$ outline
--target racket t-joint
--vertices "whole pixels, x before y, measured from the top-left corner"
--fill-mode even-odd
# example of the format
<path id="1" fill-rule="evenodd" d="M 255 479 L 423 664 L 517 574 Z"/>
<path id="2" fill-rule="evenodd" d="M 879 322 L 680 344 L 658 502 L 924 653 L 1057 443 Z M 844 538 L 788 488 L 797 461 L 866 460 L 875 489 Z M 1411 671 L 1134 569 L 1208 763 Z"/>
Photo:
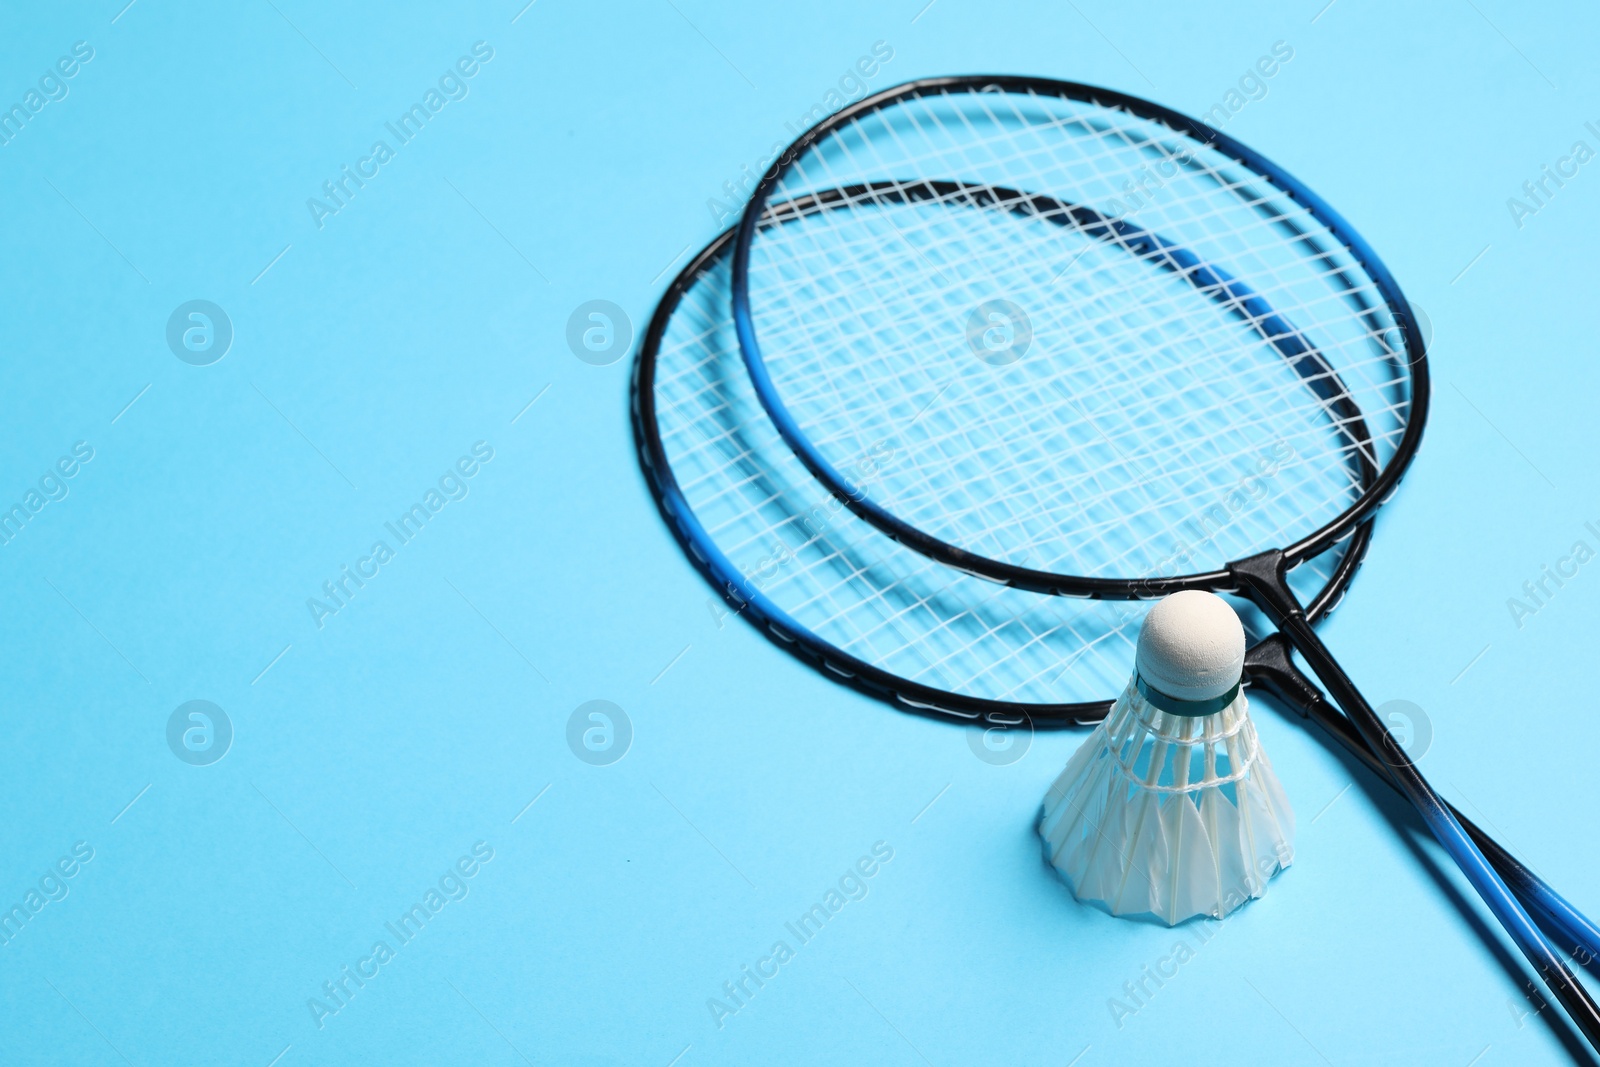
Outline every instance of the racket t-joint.
<path id="1" fill-rule="evenodd" d="M 1303 718 L 1309 717 L 1313 708 L 1318 708 L 1325 703 L 1321 693 L 1292 662 L 1290 644 L 1284 635 L 1276 633 L 1255 644 L 1247 652 L 1244 665 L 1244 676 L 1249 686 L 1258 687 L 1278 698 L 1280 702 Z"/>
<path id="2" fill-rule="evenodd" d="M 1272 549 L 1229 564 L 1227 569 L 1234 579 L 1234 590 L 1254 602 L 1271 617 L 1275 625 L 1282 626 L 1286 620 L 1305 618 L 1305 612 L 1287 585 L 1285 559 L 1282 550 Z"/>

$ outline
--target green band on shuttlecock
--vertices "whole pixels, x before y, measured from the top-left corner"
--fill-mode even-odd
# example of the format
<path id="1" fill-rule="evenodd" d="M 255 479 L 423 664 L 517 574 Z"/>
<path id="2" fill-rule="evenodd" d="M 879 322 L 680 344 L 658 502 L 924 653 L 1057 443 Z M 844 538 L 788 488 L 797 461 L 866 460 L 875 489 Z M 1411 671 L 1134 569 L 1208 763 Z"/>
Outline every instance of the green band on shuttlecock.
<path id="1" fill-rule="evenodd" d="M 1162 711 L 1178 716 L 1199 717 L 1218 713 L 1231 704 L 1238 696 L 1242 687 L 1242 679 L 1220 696 L 1205 700 L 1184 700 L 1170 695 L 1152 687 L 1136 671 L 1135 682 L 1137 690 L 1148 703 Z"/>

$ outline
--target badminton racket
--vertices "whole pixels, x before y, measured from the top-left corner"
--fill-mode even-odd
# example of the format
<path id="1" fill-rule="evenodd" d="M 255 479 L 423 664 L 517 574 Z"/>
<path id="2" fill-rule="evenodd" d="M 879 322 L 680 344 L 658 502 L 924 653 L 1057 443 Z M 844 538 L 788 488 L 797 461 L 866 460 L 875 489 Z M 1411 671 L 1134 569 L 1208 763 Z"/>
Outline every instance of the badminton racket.
<path id="1" fill-rule="evenodd" d="M 707 613 L 719 626 L 738 616 L 821 673 L 907 711 L 963 723 L 1049 727 L 1097 723 L 1113 703 L 1096 695 L 1113 691 L 1126 675 L 1146 604 L 1072 601 L 1001 587 L 929 561 L 898 544 L 832 500 L 787 447 L 757 402 L 740 360 L 728 308 L 730 230 L 695 257 L 669 285 L 649 325 L 634 369 L 633 423 L 643 471 L 670 528 L 714 589 Z M 1246 678 L 1321 728 L 1387 781 L 1387 767 L 1293 663 L 1282 636 L 1270 635 L 1255 642 L 1246 657 Z M 1587 962 L 1600 955 L 1600 930 L 1476 826 L 1463 818 L 1463 825 L 1547 930 Z M 1363 524 L 1352 538 L 1293 572 L 1313 622 L 1337 604 L 1365 552 L 1371 524 Z"/>
<path id="2" fill-rule="evenodd" d="M 1354 532 L 1396 488 L 1420 441 L 1428 400 L 1427 366 L 1413 313 L 1392 277 L 1360 236 L 1310 190 L 1252 150 L 1188 117 L 1121 93 L 1030 77 L 934 78 L 886 90 L 842 110 L 804 133 L 759 182 L 738 228 L 732 263 L 732 318 L 760 405 L 808 471 L 863 520 L 930 559 L 1012 588 L 1073 597 L 1156 597 L 1185 588 L 1237 593 L 1252 601 L 1294 645 L 1514 941 L 1593 1046 L 1600 1050 L 1600 1012 L 1442 799 L 1433 790 L 1314 631 L 1286 573 Z M 1244 478 L 1269 450 L 1300 485 L 1202 540 L 1174 535 Z M 862 457 L 888 452 L 901 460 L 861 478 Z"/>

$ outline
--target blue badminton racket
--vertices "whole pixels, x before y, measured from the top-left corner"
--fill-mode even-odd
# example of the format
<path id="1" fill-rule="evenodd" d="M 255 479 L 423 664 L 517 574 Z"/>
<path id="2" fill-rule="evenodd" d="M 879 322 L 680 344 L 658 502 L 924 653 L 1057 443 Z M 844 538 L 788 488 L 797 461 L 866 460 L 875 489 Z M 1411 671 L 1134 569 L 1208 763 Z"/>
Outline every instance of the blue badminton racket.
<path id="1" fill-rule="evenodd" d="M 904 711 L 951 721 L 1023 730 L 1095 723 L 1106 715 L 1132 664 L 1135 638 L 1149 602 L 1072 600 L 999 586 L 930 560 L 892 540 L 851 512 L 807 472 L 766 417 L 742 365 L 729 310 L 730 230 L 693 258 L 666 290 L 645 334 L 632 379 L 634 428 L 643 470 L 666 520 L 715 591 L 706 606 L 719 627 L 738 617 L 833 681 L 852 686 Z M 1388 766 L 1293 662 L 1286 641 L 1253 612 L 1243 612 L 1253 644 L 1245 658 L 1245 679 L 1321 729 L 1392 786 Z M 1469 820 L 1457 813 L 1464 827 L 1546 930 L 1587 965 L 1600 957 L 1600 929 Z M 1348 539 L 1292 571 L 1290 578 L 1314 622 L 1339 603 L 1367 548 L 1370 520 Z M 1294 489 L 1255 481 L 1245 499 Z"/>
<path id="2" fill-rule="evenodd" d="M 928 558 L 1006 587 L 1077 598 L 1155 597 L 1186 588 L 1236 593 L 1254 602 L 1293 644 L 1588 1040 L 1600 1050 L 1600 1011 L 1312 629 L 1285 574 L 1354 532 L 1394 490 L 1419 445 L 1429 397 L 1427 367 L 1413 313 L 1391 276 L 1360 236 L 1310 190 L 1252 150 L 1190 118 L 1122 93 L 1040 79 L 988 75 L 924 80 L 887 90 L 832 115 L 801 136 L 759 182 L 739 226 L 732 264 L 732 315 L 742 355 L 761 406 L 807 471 L 870 525 Z M 1271 455 L 1295 487 L 1200 538 L 1184 535 Z M 888 452 L 898 460 L 861 477 L 863 459 Z"/>

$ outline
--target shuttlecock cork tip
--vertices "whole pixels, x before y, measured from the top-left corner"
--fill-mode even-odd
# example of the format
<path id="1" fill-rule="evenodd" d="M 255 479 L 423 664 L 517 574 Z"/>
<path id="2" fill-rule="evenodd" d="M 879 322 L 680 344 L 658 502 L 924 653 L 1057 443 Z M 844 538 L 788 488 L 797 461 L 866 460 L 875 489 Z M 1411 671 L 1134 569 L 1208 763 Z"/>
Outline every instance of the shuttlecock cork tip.
<path id="1" fill-rule="evenodd" d="M 1181 701 L 1208 701 L 1225 695 L 1241 681 L 1246 645 L 1244 631 L 1237 614 L 1227 602 L 1212 593 L 1201 591 L 1181 591 L 1165 597 L 1146 616 L 1137 641 L 1136 663 L 1139 676 L 1146 685 Z"/>

